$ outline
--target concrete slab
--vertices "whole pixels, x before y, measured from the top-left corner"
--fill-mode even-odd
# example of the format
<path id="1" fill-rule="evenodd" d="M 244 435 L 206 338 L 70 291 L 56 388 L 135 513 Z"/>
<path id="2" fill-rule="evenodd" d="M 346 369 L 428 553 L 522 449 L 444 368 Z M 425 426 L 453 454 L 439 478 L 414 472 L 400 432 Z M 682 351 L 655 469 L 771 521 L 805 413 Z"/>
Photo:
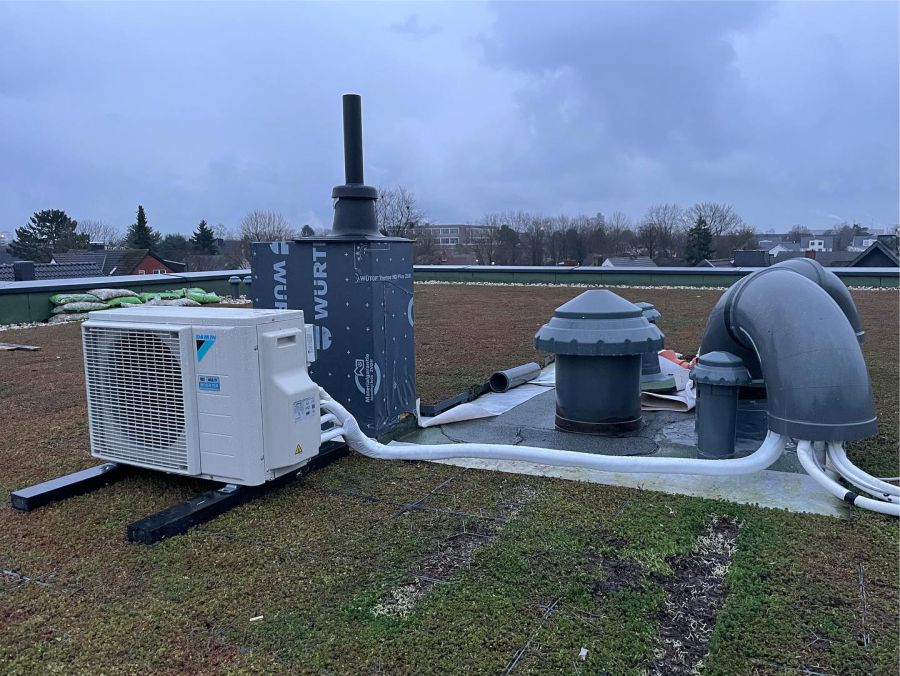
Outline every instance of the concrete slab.
<path id="1" fill-rule="evenodd" d="M 754 474 L 729 477 L 712 477 L 693 475 L 678 475 L 628 474 L 534 464 L 525 462 L 497 461 L 474 459 L 439 460 L 443 464 L 520 474 L 552 477 L 571 480 L 656 491 L 664 493 L 725 500 L 741 504 L 751 504 L 763 507 L 846 518 L 849 513 L 849 505 L 834 498 L 824 490 L 808 475 L 782 471 L 766 470 Z"/>
<path id="2" fill-rule="evenodd" d="M 629 456 L 698 457 L 693 413 L 659 412 L 643 412 L 643 427 L 635 433 L 613 437 L 602 437 L 561 432 L 554 428 L 555 392 L 551 389 L 496 417 L 448 424 L 439 427 L 416 430 L 393 443 L 412 443 L 435 444 L 468 442 L 525 445 L 598 454 Z M 847 505 L 829 495 L 801 469 L 792 444 L 780 459 L 768 469 L 755 474 L 730 477 L 711 477 L 688 475 L 625 474 L 518 462 L 458 459 L 439 462 L 458 466 L 559 478 L 658 491 L 666 493 L 727 500 L 738 503 L 843 517 L 848 513 Z M 743 456 L 755 451 L 766 434 L 765 409 L 752 402 L 742 402 L 739 414 L 736 455 Z"/>

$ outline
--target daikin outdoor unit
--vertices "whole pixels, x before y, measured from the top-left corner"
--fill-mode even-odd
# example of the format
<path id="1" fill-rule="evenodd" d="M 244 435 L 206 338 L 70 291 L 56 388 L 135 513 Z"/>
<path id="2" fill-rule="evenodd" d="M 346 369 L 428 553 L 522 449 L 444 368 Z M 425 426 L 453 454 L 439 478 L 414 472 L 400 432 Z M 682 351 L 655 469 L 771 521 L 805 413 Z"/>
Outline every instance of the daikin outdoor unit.
<path id="1" fill-rule="evenodd" d="M 241 485 L 258 485 L 298 468 L 317 454 L 321 438 L 318 388 L 308 375 L 307 335 L 302 311 L 146 306 L 93 312 L 82 326 L 91 449 L 92 455 L 104 460 Z"/>

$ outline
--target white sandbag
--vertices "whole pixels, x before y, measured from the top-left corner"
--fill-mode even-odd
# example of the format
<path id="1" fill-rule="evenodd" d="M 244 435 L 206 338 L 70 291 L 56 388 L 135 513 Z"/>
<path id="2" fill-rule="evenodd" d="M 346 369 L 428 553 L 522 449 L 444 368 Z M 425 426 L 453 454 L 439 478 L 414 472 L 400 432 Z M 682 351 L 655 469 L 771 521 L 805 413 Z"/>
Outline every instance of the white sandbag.
<path id="1" fill-rule="evenodd" d="M 143 305 L 158 306 L 168 306 L 191 307 L 200 306 L 200 303 L 186 298 L 180 298 L 178 299 L 150 299 Z"/>
<path id="2" fill-rule="evenodd" d="M 93 295 L 104 301 L 107 301 L 114 298 L 129 296 L 130 297 L 137 296 L 140 294 L 128 289 L 96 289 L 88 291 L 88 293 Z"/>
<path id="3" fill-rule="evenodd" d="M 73 313 L 57 314 L 50 317 L 48 323 L 54 324 L 65 323 L 88 319 L 88 313 L 83 312 L 81 313 Z"/>
<path id="4" fill-rule="evenodd" d="M 60 306 L 58 306 L 52 310 L 52 313 L 57 314 L 82 313 L 97 310 L 104 310 L 109 308 L 106 304 L 97 302 L 71 302 Z"/>

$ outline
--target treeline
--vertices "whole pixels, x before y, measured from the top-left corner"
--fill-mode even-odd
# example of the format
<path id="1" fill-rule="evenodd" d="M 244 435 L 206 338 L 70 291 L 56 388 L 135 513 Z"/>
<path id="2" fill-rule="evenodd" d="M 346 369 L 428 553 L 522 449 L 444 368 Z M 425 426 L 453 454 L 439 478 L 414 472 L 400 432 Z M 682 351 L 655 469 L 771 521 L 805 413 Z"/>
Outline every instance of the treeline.
<path id="1" fill-rule="evenodd" d="M 56 209 L 42 210 L 33 214 L 26 225 L 15 229 L 15 237 L 6 250 L 17 259 L 48 263 L 56 253 L 88 249 L 92 243 L 102 243 L 106 249 L 148 249 L 164 259 L 186 263 L 188 270 L 228 269 L 248 267 L 250 257 L 250 244 L 255 241 L 277 241 L 316 234 L 308 224 L 296 229 L 280 212 L 252 210 L 241 221 L 236 229 L 230 229 L 222 224 L 211 226 L 202 219 L 192 232 L 162 234 L 152 226 L 143 205 L 139 205 L 133 223 L 122 229 L 103 221 L 87 219 L 79 221 L 71 217 L 64 211 Z"/>
<path id="2" fill-rule="evenodd" d="M 756 248 L 760 237 L 729 204 L 699 202 L 686 209 L 671 203 L 653 205 L 637 222 L 618 210 L 608 215 L 548 216 L 522 211 L 510 211 L 486 214 L 475 228 L 461 227 L 459 245 L 482 264 L 515 265 L 542 265 L 569 262 L 583 263 L 597 257 L 646 255 L 662 264 L 696 264 L 706 259 L 731 258 L 734 250 Z M 303 236 L 326 235 L 328 230 L 315 231 L 308 223 L 298 228 L 277 211 L 255 210 L 245 215 L 235 229 L 201 220 L 191 232 L 162 234 L 151 225 L 144 207 L 139 204 L 134 221 L 123 230 L 103 221 L 86 219 L 77 221 L 58 209 L 35 212 L 27 224 L 16 229 L 16 237 L 7 250 L 16 258 L 48 263 L 54 253 L 87 248 L 91 242 L 102 242 L 106 248 L 146 248 L 163 258 L 186 263 L 190 271 L 249 267 L 251 243 L 288 240 Z M 412 194 L 403 187 L 379 190 L 376 212 L 379 228 L 386 235 L 416 238 L 416 263 L 440 263 L 446 252 L 430 229 L 419 227 L 429 223 Z M 834 235 L 835 250 L 846 250 L 855 235 L 868 234 L 868 230 L 858 224 L 842 223 L 824 233 Z M 802 234 L 812 234 L 806 227 L 797 224 L 789 230 L 793 240 L 799 242 Z"/>
<path id="3" fill-rule="evenodd" d="M 139 204 L 134 221 L 123 234 L 110 224 L 99 221 L 87 220 L 79 222 L 62 210 L 51 209 L 34 212 L 27 224 L 15 230 L 15 238 L 6 249 L 10 254 L 19 259 L 45 263 L 50 261 L 54 254 L 70 251 L 88 249 L 91 243 L 103 243 L 106 248 L 150 249 L 165 258 L 171 258 L 170 254 L 183 253 L 214 255 L 219 252 L 219 238 L 205 220 L 201 220 L 191 235 L 170 234 L 163 236 L 150 225 L 143 207 Z"/>
<path id="4" fill-rule="evenodd" d="M 702 201 L 686 209 L 674 204 L 653 205 L 638 222 L 617 211 L 608 216 L 599 213 L 594 216 L 545 216 L 522 211 L 516 211 L 488 214 L 478 223 L 483 227 L 466 229 L 459 243 L 483 264 L 514 265 L 534 265 L 555 264 L 565 261 L 583 262 L 593 255 L 603 256 L 645 255 L 661 262 L 684 262 L 694 264 L 708 258 L 729 257 L 735 249 L 756 247 L 757 235 L 729 205 Z M 425 230 L 418 231 L 417 261 L 423 263 L 440 258 L 442 252 Z"/>

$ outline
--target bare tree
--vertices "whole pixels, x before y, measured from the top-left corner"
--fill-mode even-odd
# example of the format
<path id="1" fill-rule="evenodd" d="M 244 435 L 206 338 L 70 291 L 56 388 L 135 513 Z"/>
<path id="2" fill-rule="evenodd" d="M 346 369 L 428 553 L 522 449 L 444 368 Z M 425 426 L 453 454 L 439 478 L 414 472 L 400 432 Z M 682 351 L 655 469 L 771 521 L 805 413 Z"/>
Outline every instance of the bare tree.
<path id="1" fill-rule="evenodd" d="M 734 250 L 740 250 L 755 249 L 759 246 L 757 233 L 750 227 L 745 225 L 740 228 L 720 236 L 716 242 L 716 250 L 718 255 L 724 258 L 731 257 Z"/>
<path id="2" fill-rule="evenodd" d="M 212 226 L 214 234 L 217 240 L 234 240 L 239 239 L 239 236 L 230 228 L 222 223 L 218 223 Z"/>
<path id="3" fill-rule="evenodd" d="M 440 248 L 438 247 L 437 240 L 431 228 L 418 227 L 413 234 L 415 238 L 414 251 L 415 263 L 424 265 L 439 264 L 442 262 L 442 254 Z"/>
<path id="4" fill-rule="evenodd" d="M 630 250 L 634 237 L 633 224 L 630 218 L 625 214 L 619 211 L 615 211 L 606 221 L 606 234 L 608 253 L 615 255 L 621 255 L 626 253 Z"/>
<path id="5" fill-rule="evenodd" d="M 297 231 L 281 213 L 273 211 L 264 211 L 256 210 L 249 213 L 242 219 L 239 230 L 243 260 L 250 260 L 250 244 L 254 242 L 273 242 L 293 239 L 297 237 Z"/>
<path id="6" fill-rule="evenodd" d="M 686 229 L 686 223 L 684 211 L 675 204 L 664 203 L 651 206 L 646 213 L 638 234 L 650 257 L 654 257 L 658 253 L 663 253 L 670 257 L 674 254 L 673 247 L 676 232 Z"/>
<path id="7" fill-rule="evenodd" d="M 784 238 L 788 241 L 796 243 L 800 242 L 803 235 L 811 235 L 812 231 L 804 225 L 797 224 L 792 226 L 788 233 L 788 237 Z"/>
<path id="8" fill-rule="evenodd" d="M 460 244 L 464 246 L 468 252 L 475 256 L 478 263 L 484 265 L 493 265 L 496 261 L 496 254 L 499 243 L 499 232 L 503 222 L 503 217 L 499 214 L 487 214 L 479 224 L 486 227 L 476 228 L 466 227 L 461 236 Z"/>
<path id="9" fill-rule="evenodd" d="M 122 245 L 124 238 L 121 230 L 115 226 L 104 221 L 87 219 L 79 221 L 75 233 L 87 235 L 90 242 L 103 242 L 107 248 L 115 248 Z"/>
<path id="10" fill-rule="evenodd" d="M 856 233 L 853 227 L 845 221 L 832 228 L 825 231 L 824 234 L 833 236 L 833 247 L 834 251 L 846 251 L 853 240 Z"/>
<path id="11" fill-rule="evenodd" d="M 523 242 L 530 258 L 531 265 L 542 265 L 546 262 L 547 250 L 547 235 L 549 227 L 548 219 L 518 211 L 516 215 L 516 221 L 521 229 Z"/>
<path id="12" fill-rule="evenodd" d="M 645 221 L 640 226 L 636 234 L 636 238 L 637 242 L 640 246 L 650 258 L 655 258 L 660 248 L 660 232 L 657 226 L 651 222 Z"/>
<path id="13" fill-rule="evenodd" d="M 715 237 L 743 228 L 745 224 L 744 220 L 736 213 L 732 205 L 712 202 L 698 202 L 688 209 L 685 215 L 688 222 L 694 223 L 702 216 Z"/>
<path id="14" fill-rule="evenodd" d="M 249 213 L 243 218 L 240 224 L 240 237 L 251 241 L 266 242 L 278 241 L 293 238 L 297 236 L 296 230 L 281 213 L 273 211 L 264 211 L 256 210 Z"/>
<path id="15" fill-rule="evenodd" d="M 570 219 L 564 215 L 541 219 L 545 236 L 546 256 L 550 263 L 555 265 L 561 262 L 565 256 L 566 250 L 565 234 L 570 224 Z"/>
<path id="16" fill-rule="evenodd" d="M 379 190 L 378 199 L 375 204 L 377 224 L 382 234 L 390 236 L 403 237 L 411 236 L 417 225 L 424 223 L 424 216 L 418 207 L 414 196 L 401 185 L 396 188 Z"/>

